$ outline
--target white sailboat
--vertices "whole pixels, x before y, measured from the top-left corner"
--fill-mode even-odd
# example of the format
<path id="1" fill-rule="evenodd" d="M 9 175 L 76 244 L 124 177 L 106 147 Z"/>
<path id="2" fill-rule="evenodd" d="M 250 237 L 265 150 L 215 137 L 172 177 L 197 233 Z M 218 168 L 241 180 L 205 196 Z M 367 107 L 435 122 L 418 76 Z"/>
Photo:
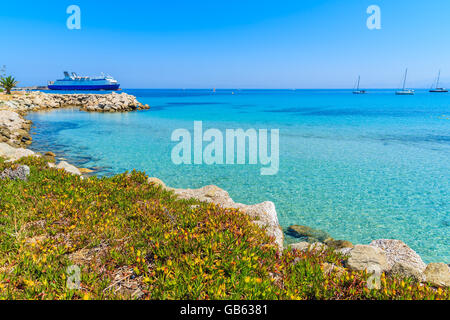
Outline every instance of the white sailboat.
<path id="1" fill-rule="evenodd" d="M 396 95 L 414 95 L 414 90 L 410 89 L 405 89 L 406 80 L 408 71 L 408 69 L 406 69 L 403 83 L 403 87 L 402 90 L 396 92 Z"/>
<path id="2" fill-rule="evenodd" d="M 357 90 L 353 91 L 353 94 L 366 94 L 366 90 L 360 90 L 360 76 L 358 76 L 358 79 L 356 89 Z"/>
<path id="3" fill-rule="evenodd" d="M 444 88 L 440 87 L 439 88 L 440 76 L 441 72 L 440 69 L 438 75 L 435 88 L 430 89 L 429 93 L 430 92 L 435 93 L 443 93 L 448 92 L 448 90 Z"/>

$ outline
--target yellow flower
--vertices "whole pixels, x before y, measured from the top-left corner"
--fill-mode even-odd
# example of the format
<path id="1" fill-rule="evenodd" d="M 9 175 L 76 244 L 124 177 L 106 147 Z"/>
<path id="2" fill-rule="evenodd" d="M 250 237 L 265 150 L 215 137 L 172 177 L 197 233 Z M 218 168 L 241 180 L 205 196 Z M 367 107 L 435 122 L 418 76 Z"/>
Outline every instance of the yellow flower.
<path id="1" fill-rule="evenodd" d="M 34 281 L 25 279 L 24 282 L 28 287 L 33 287 L 35 285 Z"/>
<path id="2" fill-rule="evenodd" d="M 250 277 L 247 276 L 245 279 L 245 283 L 251 282 L 250 281 Z"/>
<path id="3" fill-rule="evenodd" d="M 82 298 L 84 300 L 89 300 L 90 298 L 90 294 L 89 293 L 85 293 Z"/>

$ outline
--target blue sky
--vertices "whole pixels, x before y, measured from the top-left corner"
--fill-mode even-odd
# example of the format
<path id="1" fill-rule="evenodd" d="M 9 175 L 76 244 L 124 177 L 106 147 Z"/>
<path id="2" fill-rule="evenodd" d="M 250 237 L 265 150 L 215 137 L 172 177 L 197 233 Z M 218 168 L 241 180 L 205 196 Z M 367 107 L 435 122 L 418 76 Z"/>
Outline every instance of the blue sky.
<path id="1" fill-rule="evenodd" d="M 20 85 L 39 85 L 60 77 L 65 69 L 85 75 L 95 75 L 105 72 L 117 78 L 124 88 L 352 88 L 359 73 L 364 87 L 400 87 L 405 67 L 409 67 L 409 87 L 429 87 L 441 68 L 443 85 L 450 87 L 450 0 L 425 1 L 417 0 L 287 0 L 270 1 L 264 0 L 190 1 L 182 0 L 150 1 L 84 0 L 30 1 L 29 0 L 3 2 L 0 8 L 0 28 L 2 32 L 0 63 L 20 81 Z M 382 30 L 369 30 L 366 25 L 368 5 L 377 4 L 381 9 Z M 81 30 L 68 30 L 66 8 L 73 3 L 81 8 Z"/>

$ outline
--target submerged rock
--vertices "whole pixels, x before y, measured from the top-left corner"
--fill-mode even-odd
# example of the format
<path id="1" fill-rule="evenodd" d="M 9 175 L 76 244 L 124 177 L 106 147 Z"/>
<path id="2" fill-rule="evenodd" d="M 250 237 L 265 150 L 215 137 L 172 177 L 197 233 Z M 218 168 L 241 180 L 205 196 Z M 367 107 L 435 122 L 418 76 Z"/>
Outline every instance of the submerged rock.
<path id="1" fill-rule="evenodd" d="M 318 229 L 314 229 L 310 227 L 301 225 L 291 225 L 287 230 L 287 234 L 294 237 L 298 238 L 302 238 L 311 243 L 318 242 L 324 242 L 325 240 L 330 238 L 329 234 L 326 232 Z"/>
<path id="2" fill-rule="evenodd" d="M 21 180 L 27 180 L 28 177 L 30 173 L 30 169 L 28 166 L 24 165 L 20 165 L 16 167 L 18 168 L 8 168 L 4 170 L 0 173 L 0 179 Z"/>
<path id="3" fill-rule="evenodd" d="M 450 287 L 450 269 L 448 265 L 444 263 L 429 263 L 424 271 L 425 281 L 437 286 L 448 287 Z"/>

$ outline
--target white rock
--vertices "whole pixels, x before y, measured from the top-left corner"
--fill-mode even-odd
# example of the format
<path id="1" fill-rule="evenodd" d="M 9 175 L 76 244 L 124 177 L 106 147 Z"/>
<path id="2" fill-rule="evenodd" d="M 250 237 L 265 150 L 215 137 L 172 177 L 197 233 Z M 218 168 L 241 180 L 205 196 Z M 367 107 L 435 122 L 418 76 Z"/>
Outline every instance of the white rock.
<path id="1" fill-rule="evenodd" d="M 32 151 L 27 149 L 21 148 L 15 148 L 5 143 L 0 143 L 0 157 L 6 158 L 7 160 L 12 161 L 16 161 L 23 157 L 34 156 L 38 156 Z"/>
<path id="2" fill-rule="evenodd" d="M 349 257 L 346 263 L 346 265 L 349 269 L 363 271 L 361 270 L 385 272 L 389 269 L 385 254 L 383 250 L 372 246 L 364 245 L 356 245 L 349 253 Z"/>
<path id="3" fill-rule="evenodd" d="M 295 250 L 303 251 L 307 251 L 309 248 L 311 244 L 307 242 L 303 241 L 303 242 L 294 243 L 289 245 L 289 248 Z"/>
<path id="4" fill-rule="evenodd" d="M 426 279 L 426 281 L 434 285 L 439 286 L 446 287 L 450 287 L 450 269 L 448 265 L 444 263 L 429 263 L 424 271 L 424 275 Z"/>
<path id="5" fill-rule="evenodd" d="M 81 175 L 81 173 L 78 168 L 72 165 L 65 161 L 60 161 L 56 167 L 58 169 L 63 169 L 68 172 L 72 174 L 79 175 Z"/>

